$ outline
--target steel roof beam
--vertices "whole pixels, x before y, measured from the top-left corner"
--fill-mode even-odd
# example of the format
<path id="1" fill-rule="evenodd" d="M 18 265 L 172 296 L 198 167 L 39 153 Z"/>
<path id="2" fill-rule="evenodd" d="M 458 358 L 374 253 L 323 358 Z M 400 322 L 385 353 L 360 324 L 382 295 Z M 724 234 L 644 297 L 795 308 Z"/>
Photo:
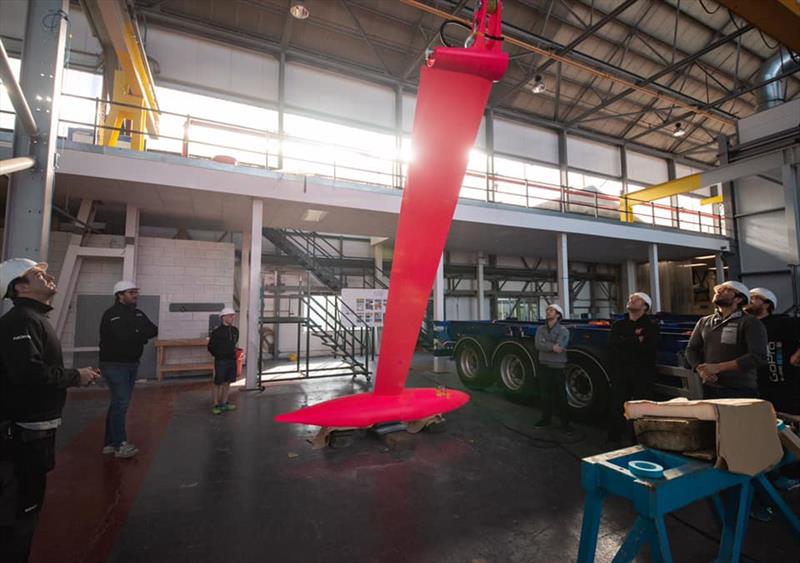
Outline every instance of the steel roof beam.
<path id="1" fill-rule="evenodd" d="M 626 0 L 591 26 L 587 28 L 577 37 L 569 43 L 558 50 L 556 53 L 561 56 L 569 54 L 577 46 L 638 1 L 639 0 Z M 540 66 L 536 65 L 524 78 L 513 85 L 510 90 L 494 103 L 501 103 L 510 97 L 531 80 L 536 73 L 544 71 L 556 61 L 549 59 Z"/>
<path id="2" fill-rule="evenodd" d="M 738 29 L 732 33 L 725 36 L 718 40 L 713 42 L 694 54 L 664 68 L 637 84 L 639 86 L 646 86 L 653 85 L 656 80 L 678 69 L 695 61 L 707 53 L 712 51 L 728 42 L 753 29 L 753 26 L 749 25 Z M 569 123 L 574 123 L 579 121 L 584 117 L 621 99 L 636 91 L 632 88 L 628 88 L 604 102 L 600 105 L 585 112 Z M 694 100 L 695 104 L 699 100 Z"/>

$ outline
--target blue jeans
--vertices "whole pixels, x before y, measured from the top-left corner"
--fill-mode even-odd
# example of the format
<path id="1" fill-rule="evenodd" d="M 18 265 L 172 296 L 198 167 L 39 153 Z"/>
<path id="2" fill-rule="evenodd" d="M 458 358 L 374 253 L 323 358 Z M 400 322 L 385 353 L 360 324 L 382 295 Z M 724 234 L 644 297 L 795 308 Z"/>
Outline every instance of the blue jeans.
<path id="1" fill-rule="evenodd" d="M 116 364 L 112 366 L 101 365 L 101 372 L 110 391 L 110 403 L 106 418 L 105 445 L 110 445 L 117 448 L 127 440 L 126 427 L 126 416 L 137 374 L 138 364 Z"/>

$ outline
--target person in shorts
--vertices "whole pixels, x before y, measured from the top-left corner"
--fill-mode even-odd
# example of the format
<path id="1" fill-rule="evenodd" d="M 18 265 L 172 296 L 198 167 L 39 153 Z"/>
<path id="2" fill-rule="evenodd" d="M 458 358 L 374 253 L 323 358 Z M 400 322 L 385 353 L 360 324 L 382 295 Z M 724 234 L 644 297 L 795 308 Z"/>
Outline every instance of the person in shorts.
<path id="1" fill-rule="evenodd" d="M 235 410 L 236 406 L 228 402 L 230 383 L 235 382 L 237 375 L 236 355 L 239 331 L 233 324 L 235 317 L 235 311 L 231 308 L 226 307 L 220 312 L 221 324 L 212 331 L 207 348 L 214 358 L 214 384 L 212 413 L 218 415 L 228 411 Z"/>

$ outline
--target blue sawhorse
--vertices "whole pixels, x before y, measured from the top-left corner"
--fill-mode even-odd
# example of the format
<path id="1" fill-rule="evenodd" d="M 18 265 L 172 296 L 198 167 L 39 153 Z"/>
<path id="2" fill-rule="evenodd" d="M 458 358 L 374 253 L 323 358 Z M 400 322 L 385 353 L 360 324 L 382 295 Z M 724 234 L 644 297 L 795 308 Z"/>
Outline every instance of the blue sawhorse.
<path id="1" fill-rule="evenodd" d="M 613 560 L 616 563 L 631 562 L 645 543 L 650 543 L 652 560 L 656 562 L 671 563 L 672 558 L 664 519 L 667 514 L 700 500 L 710 498 L 718 514 L 721 526 L 720 548 L 718 562 L 739 562 L 754 486 L 768 497 L 787 521 L 796 538 L 800 539 L 800 522 L 769 482 L 764 473 L 751 477 L 714 468 L 711 464 L 676 454 L 635 446 L 582 459 L 582 483 L 586 496 L 578 559 L 578 563 L 590 563 L 594 561 L 604 498 L 609 495 L 621 496 L 631 501 L 638 515 L 636 521 Z M 639 460 L 654 462 L 666 468 L 662 479 L 646 479 L 635 476 L 628 469 L 628 461 Z M 781 465 L 793 459 L 786 453 Z"/>

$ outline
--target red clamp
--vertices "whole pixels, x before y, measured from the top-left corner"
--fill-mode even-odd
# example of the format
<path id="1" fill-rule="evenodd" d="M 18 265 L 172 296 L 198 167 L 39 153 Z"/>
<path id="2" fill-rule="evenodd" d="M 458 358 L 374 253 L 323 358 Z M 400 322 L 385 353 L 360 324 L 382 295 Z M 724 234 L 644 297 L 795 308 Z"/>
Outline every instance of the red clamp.
<path id="1" fill-rule="evenodd" d="M 508 54 L 502 51 L 502 0 L 477 0 L 477 5 L 474 13 L 472 31 L 464 48 L 454 47 L 436 47 L 427 61 L 427 65 L 432 68 L 474 74 L 495 82 L 501 79 L 504 74 L 509 62 Z"/>

